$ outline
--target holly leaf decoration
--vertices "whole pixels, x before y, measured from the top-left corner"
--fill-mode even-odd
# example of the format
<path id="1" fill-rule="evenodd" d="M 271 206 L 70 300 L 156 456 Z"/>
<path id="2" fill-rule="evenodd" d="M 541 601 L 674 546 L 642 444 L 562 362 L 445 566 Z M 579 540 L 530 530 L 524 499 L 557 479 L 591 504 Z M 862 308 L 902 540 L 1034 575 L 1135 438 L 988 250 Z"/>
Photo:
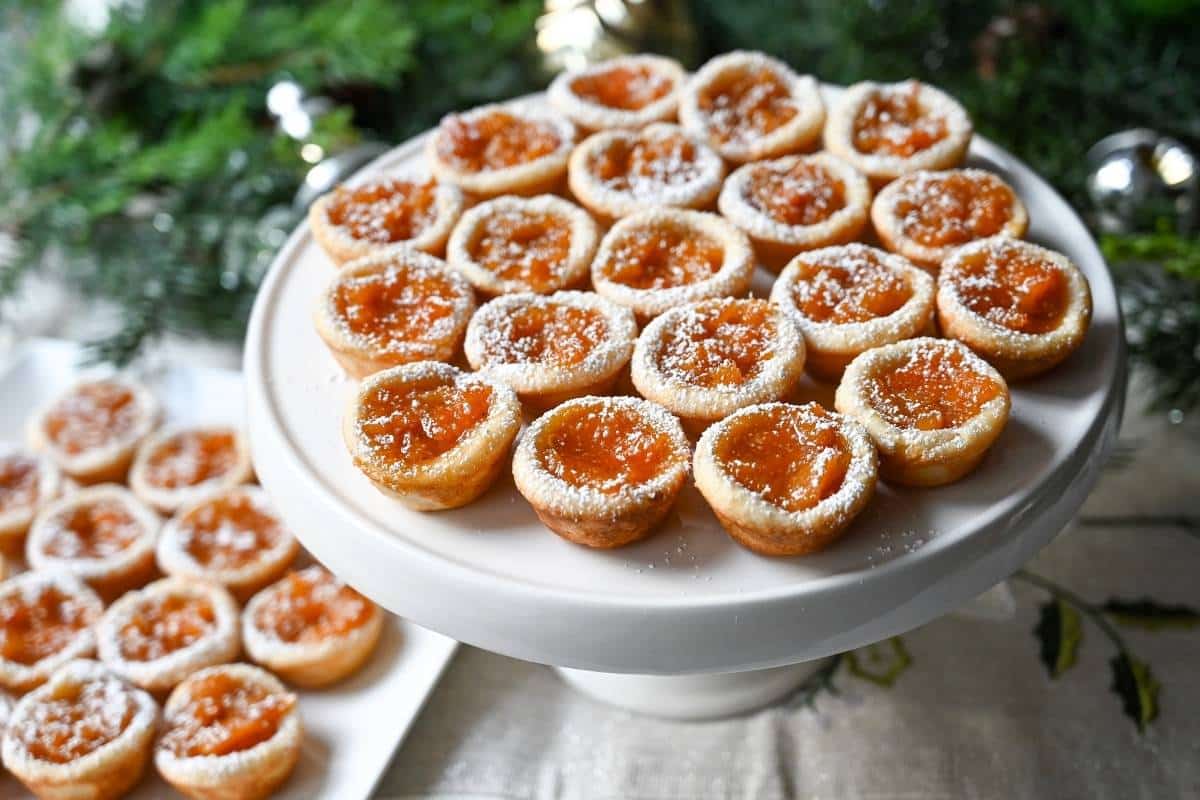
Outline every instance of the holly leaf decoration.
<path id="1" fill-rule="evenodd" d="M 1122 625 L 1152 630 L 1173 629 L 1190 629 L 1200 625 L 1200 611 L 1185 605 L 1167 605 L 1161 604 L 1147 597 L 1134 600 L 1111 598 L 1102 606 L 1102 610 Z"/>
<path id="2" fill-rule="evenodd" d="M 899 677 L 911 664 L 912 660 L 901 637 L 893 637 L 883 642 L 878 642 L 845 654 L 850 673 L 858 677 L 884 687 L 891 687 Z"/>
<path id="3" fill-rule="evenodd" d="M 1140 732 L 1144 731 L 1146 725 L 1158 716 L 1158 696 L 1161 686 L 1153 675 L 1148 664 L 1137 659 L 1126 652 L 1121 652 L 1110 661 L 1113 677 L 1111 690 L 1121 698 L 1124 712 L 1135 722 Z"/>
<path id="4" fill-rule="evenodd" d="M 1041 605 L 1039 621 L 1034 630 L 1040 644 L 1040 657 L 1051 678 L 1057 679 L 1075 664 L 1082 635 L 1081 617 L 1076 609 L 1060 599 L 1055 599 Z"/>

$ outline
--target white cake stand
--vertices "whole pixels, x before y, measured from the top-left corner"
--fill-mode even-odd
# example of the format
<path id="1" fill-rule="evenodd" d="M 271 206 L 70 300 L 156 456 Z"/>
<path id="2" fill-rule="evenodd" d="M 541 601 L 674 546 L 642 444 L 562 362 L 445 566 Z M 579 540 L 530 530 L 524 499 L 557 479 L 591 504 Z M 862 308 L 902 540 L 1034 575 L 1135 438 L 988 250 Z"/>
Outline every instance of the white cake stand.
<path id="1" fill-rule="evenodd" d="M 1089 277 L 1094 299 L 1094 321 L 1082 348 L 1050 375 L 1013 389 L 1013 418 L 979 470 L 955 485 L 921 492 L 881 486 L 876 498 L 844 538 L 826 552 L 805 558 L 767 559 L 743 550 L 727 537 L 697 491 L 688 487 L 664 527 L 647 540 L 617 551 L 599 552 L 568 544 L 543 527 L 509 480 L 502 480 L 480 500 L 463 509 L 434 513 L 411 512 L 377 492 L 353 466 L 340 437 L 340 416 L 353 389 L 315 334 L 310 316 L 316 297 L 334 270 L 303 224 L 289 237 L 261 288 L 250 323 L 245 360 L 251 443 L 260 479 L 301 541 L 336 573 L 388 609 L 461 641 L 517 658 L 559 666 L 568 682 L 600 699 L 649 713 L 685 718 L 720 716 L 763 705 L 789 692 L 812 669 L 808 662 L 904 632 L 954 609 L 1011 574 L 1058 533 L 1083 503 L 1116 436 L 1123 400 L 1125 363 L 1122 324 L 1112 281 L 1095 244 L 1069 205 L 1023 163 L 978 136 L 971 147 L 971 161 L 1003 175 L 1023 198 L 1032 219 L 1030 238 L 1068 254 Z M 419 163 L 422 137 L 397 147 L 362 171 L 362 177 L 410 170 Z M 830 403 L 831 389 L 812 385 L 813 396 Z M 543 103 L 538 95 L 519 102 Z"/>

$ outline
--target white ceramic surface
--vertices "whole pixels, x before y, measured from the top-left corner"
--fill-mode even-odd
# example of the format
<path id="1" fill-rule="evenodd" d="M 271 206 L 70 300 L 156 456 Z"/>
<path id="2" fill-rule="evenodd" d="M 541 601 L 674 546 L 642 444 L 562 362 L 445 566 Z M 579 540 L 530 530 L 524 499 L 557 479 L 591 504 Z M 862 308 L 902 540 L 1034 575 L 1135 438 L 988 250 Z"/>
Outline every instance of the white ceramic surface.
<path id="1" fill-rule="evenodd" d="M 389 617 L 378 649 L 362 671 L 334 687 L 319 691 L 300 691 L 300 709 L 306 729 L 302 755 L 295 772 L 277 798 L 337 797 L 352 800 L 367 798 L 457 647 L 455 641 L 395 617 Z M 0 441 L 23 442 L 23 425 L 30 412 L 67 386 L 77 374 L 78 347 L 70 343 L 36 339 L 21 346 L 0 370 Z M 207 422 L 241 424 L 245 414 L 241 376 L 233 371 L 173 365 L 142 375 L 163 404 L 169 422 Z M 179 796 L 157 777 L 151 764 L 147 777 L 130 797 L 142 800 Z M 0 798 L 31 798 L 11 776 L 0 774 Z"/>
<path id="2" fill-rule="evenodd" d="M 263 285 L 251 321 L 245 356 L 252 443 L 261 480 L 279 498 L 285 514 L 304 544 L 337 572 L 384 606 L 454 638 L 521 659 L 598 671 L 667 674 L 737 671 L 778 666 L 829 655 L 897 634 L 954 608 L 1008 576 L 1058 532 L 1082 503 L 1116 434 L 1123 397 L 1124 349 L 1119 309 L 1108 272 L 1085 227 L 1060 196 L 1016 159 L 977 136 L 970 161 L 1002 174 L 1024 199 L 1033 222 L 1029 238 L 1070 254 L 1092 282 L 1094 323 L 1081 349 L 1050 375 L 1015 389 L 1010 425 L 978 471 L 957 484 L 929 491 L 882 489 L 845 538 L 820 555 L 770 560 L 743 550 L 726 536 L 699 494 L 689 486 L 662 530 L 639 544 L 606 553 L 570 545 L 543 528 L 507 478 L 468 508 L 438 513 L 411 512 L 378 493 L 352 465 L 340 436 L 340 416 L 353 389 L 313 331 L 310 310 L 333 268 L 302 224 L 283 247 Z M 423 139 L 417 138 L 384 155 L 356 177 L 401 172 L 418 166 Z M 813 396 L 831 403 L 832 388 L 813 386 Z M 757 290 L 770 285 L 770 276 L 759 271 Z"/>

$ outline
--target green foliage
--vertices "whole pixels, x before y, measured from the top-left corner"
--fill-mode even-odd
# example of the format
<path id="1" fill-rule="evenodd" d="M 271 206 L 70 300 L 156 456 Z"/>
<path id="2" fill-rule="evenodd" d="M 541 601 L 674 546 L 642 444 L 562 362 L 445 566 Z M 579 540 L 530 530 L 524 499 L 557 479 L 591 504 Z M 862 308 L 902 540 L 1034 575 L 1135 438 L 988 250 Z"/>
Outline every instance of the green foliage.
<path id="1" fill-rule="evenodd" d="M 145 337 L 167 329 L 235 338 L 242 334 L 255 290 L 274 250 L 299 218 L 290 201 L 308 165 L 299 158 L 297 144 L 276 133 L 264 107 L 268 87 L 286 77 L 344 104 L 320 119 L 312 140 L 328 149 L 345 146 L 364 134 L 392 141 L 429 125 L 450 108 L 534 89 L 541 78 L 527 52 L 538 3 L 493 1 L 393 3 L 389 0 L 276 2 L 160 0 L 144 4 L 117 4 L 105 29 L 88 33 L 66 18 L 56 3 L 26 3 L 1 11 L 0 74 L 0 196 L 6 198 L 0 229 L 18 239 L 17 260 L 0 267 L 0 294 L 11 292 L 30 268 L 54 269 L 85 294 L 117 301 L 126 326 L 101 346 L 98 356 L 123 360 L 137 351 Z"/>
<path id="2" fill-rule="evenodd" d="M 1102 605 L 1102 610 L 1117 622 L 1122 625 L 1150 630 L 1177 629 L 1191 629 L 1200 625 L 1200 611 L 1188 606 L 1161 604 L 1148 597 L 1143 597 L 1136 600 L 1124 600 L 1120 598 L 1111 598 Z"/>
<path id="3" fill-rule="evenodd" d="M 1146 725 L 1153 721 L 1159 713 L 1158 698 L 1161 685 L 1152 673 L 1148 664 L 1137 659 L 1125 651 L 1121 651 L 1109 661 L 1113 679 L 1110 689 L 1121 699 L 1123 711 L 1136 725 L 1139 731 L 1144 731 Z"/>
<path id="4" fill-rule="evenodd" d="M 1055 598 L 1041 606 L 1039 612 L 1039 620 L 1034 632 L 1039 641 L 1041 659 L 1051 678 L 1058 678 L 1075 664 L 1082 635 L 1081 617 L 1078 611 L 1061 599 Z"/>

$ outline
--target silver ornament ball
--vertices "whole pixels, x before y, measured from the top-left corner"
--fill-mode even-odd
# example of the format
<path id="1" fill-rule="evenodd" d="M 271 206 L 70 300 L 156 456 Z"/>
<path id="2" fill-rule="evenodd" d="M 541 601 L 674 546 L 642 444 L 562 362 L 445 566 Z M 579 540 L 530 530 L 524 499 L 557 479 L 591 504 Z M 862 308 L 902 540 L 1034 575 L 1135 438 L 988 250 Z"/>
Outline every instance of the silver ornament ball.
<path id="1" fill-rule="evenodd" d="M 1088 169 L 1087 191 L 1095 207 L 1097 223 L 1102 230 L 1114 233 L 1124 233 L 1144 228 L 1164 214 L 1170 215 L 1176 228 L 1183 232 L 1195 231 L 1200 210 L 1200 164 L 1195 153 L 1184 143 L 1151 130 L 1140 128 L 1115 133 L 1100 140 L 1087 153 Z"/>

